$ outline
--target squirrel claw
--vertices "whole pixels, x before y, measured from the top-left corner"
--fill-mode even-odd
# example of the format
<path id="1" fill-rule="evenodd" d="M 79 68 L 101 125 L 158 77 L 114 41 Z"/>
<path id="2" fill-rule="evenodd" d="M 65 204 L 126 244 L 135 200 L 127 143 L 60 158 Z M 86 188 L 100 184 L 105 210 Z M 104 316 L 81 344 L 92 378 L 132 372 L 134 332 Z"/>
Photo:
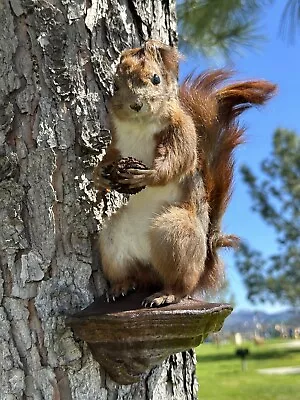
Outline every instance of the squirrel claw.
<path id="1" fill-rule="evenodd" d="M 117 301 L 115 300 L 121 297 L 125 297 L 128 294 L 133 291 L 135 291 L 136 286 L 136 282 L 125 281 L 123 282 L 117 283 L 112 285 L 108 292 L 107 297 L 110 299 L 107 301 Z"/>
<path id="2" fill-rule="evenodd" d="M 151 307 L 149 308 L 178 303 L 181 299 L 181 297 L 178 297 L 172 294 L 166 294 L 162 292 L 157 292 L 143 300 L 142 305 L 145 307 Z"/>
<path id="3" fill-rule="evenodd" d="M 108 293 L 106 292 L 105 294 L 106 298 L 106 302 L 109 303 L 110 302 L 110 298 Z"/>
<path id="4" fill-rule="evenodd" d="M 140 169 L 129 168 L 127 171 L 127 175 L 131 176 L 134 175 L 144 175 L 148 176 L 155 173 L 155 171 L 154 170 L 150 170 Z"/>
<path id="5" fill-rule="evenodd" d="M 122 184 L 128 185 L 129 188 L 135 188 L 147 185 L 146 178 L 145 176 L 132 176 L 134 177 L 124 179 L 120 179 L 118 182 Z"/>
<path id="6" fill-rule="evenodd" d="M 106 293 L 106 299 L 107 303 L 112 302 L 110 301 L 115 302 L 116 298 L 115 296 L 110 293 Z"/>
<path id="7" fill-rule="evenodd" d="M 126 170 L 128 171 L 119 174 L 119 178 L 118 181 L 119 183 L 129 185 L 130 188 L 133 188 L 142 186 L 146 186 L 149 182 L 149 181 L 155 172 L 154 170 L 147 170 L 131 169 Z"/>

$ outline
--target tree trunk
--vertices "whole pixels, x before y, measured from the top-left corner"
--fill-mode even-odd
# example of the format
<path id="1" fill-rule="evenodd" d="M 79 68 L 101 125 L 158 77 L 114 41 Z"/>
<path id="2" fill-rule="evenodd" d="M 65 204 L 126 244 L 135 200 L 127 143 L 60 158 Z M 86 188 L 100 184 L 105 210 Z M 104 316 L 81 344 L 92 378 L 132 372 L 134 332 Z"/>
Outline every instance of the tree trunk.
<path id="1" fill-rule="evenodd" d="M 96 238 L 103 219 L 122 203 L 121 195 L 114 193 L 98 198 L 90 183 L 91 170 L 104 151 L 109 138 L 106 117 L 105 101 L 110 89 L 112 70 L 122 49 L 139 44 L 150 36 L 171 43 L 176 40 L 175 1 L 101 0 L 0 0 L 0 20 L 2 25 L 0 35 L 0 270 L 0 400 L 20 399 L 91 400 L 102 399 L 196 399 L 195 365 L 193 352 L 174 355 L 161 366 L 154 369 L 138 383 L 131 386 L 119 386 L 111 380 L 92 357 L 87 345 L 74 336 L 71 330 L 65 326 L 65 316 L 85 307 L 104 291 L 106 283 L 100 271 Z"/>

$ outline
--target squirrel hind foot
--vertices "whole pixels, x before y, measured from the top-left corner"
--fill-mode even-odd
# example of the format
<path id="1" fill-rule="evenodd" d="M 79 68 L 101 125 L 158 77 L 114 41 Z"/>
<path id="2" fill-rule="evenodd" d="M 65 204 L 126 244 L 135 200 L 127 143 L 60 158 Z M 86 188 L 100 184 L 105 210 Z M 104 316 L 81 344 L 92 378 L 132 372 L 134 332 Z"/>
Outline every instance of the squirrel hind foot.
<path id="1" fill-rule="evenodd" d="M 173 294 L 167 294 L 163 292 L 157 292 L 152 295 L 147 297 L 143 300 L 142 305 L 145 307 L 158 307 L 167 305 L 171 304 L 175 304 L 179 302 L 183 299 L 183 296 L 177 296 Z"/>
<path id="2" fill-rule="evenodd" d="M 130 293 L 136 290 L 136 284 L 135 282 L 126 280 L 126 281 L 113 284 L 112 285 L 108 291 L 106 295 L 107 302 L 115 301 L 118 297 L 125 296 Z"/>

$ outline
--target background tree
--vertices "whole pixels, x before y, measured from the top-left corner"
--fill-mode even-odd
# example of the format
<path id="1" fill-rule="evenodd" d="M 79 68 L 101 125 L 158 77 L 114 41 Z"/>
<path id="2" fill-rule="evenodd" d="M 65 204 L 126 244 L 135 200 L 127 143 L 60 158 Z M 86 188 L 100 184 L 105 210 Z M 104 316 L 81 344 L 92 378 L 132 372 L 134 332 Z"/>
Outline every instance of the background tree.
<path id="1" fill-rule="evenodd" d="M 172 43 L 176 39 L 175 1 L 156 2 L 77 0 L 0 0 L 1 33 L 0 38 L 0 295 L 0 400 L 43 399 L 69 400 L 154 399 L 196 399 L 196 387 L 193 351 L 175 355 L 159 367 L 154 369 L 137 384 L 130 386 L 117 386 L 93 359 L 85 343 L 74 337 L 72 331 L 65 326 L 64 314 L 71 314 L 87 306 L 106 289 L 97 258 L 97 232 L 104 217 L 111 213 L 122 201 L 120 194 L 112 193 L 98 199 L 90 184 L 90 172 L 109 139 L 105 100 L 110 91 L 112 70 L 122 50 L 139 44 L 150 36 Z"/>
<path id="2" fill-rule="evenodd" d="M 299 245 L 300 229 L 300 137 L 294 132 L 283 129 L 277 129 L 274 135 L 273 142 L 273 150 L 271 156 L 261 163 L 261 177 L 257 179 L 247 166 L 243 166 L 241 170 L 243 178 L 249 189 L 253 202 L 253 211 L 257 212 L 269 225 L 273 227 L 277 235 L 278 252 L 266 258 L 258 251 L 251 249 L 246 243 L 242 244 L 240 251 L 236 256 L 237 265 L 248 291 L 249 299 L 253 301 L 275 300 L 295 306 L 300 305 L 300 249 Z"/>
<path id="3" fill-rule="evenodd" d="M 269 7 L 271 7 L 274 0 L 183 0 L 178 2 L 177 6 L 179 23 L 179 42 L 184 51 L 194 50 L 199 51 L 206 56 L 210 56 L 216 53 L 221 53 L 227 57 L 234 52 L 239 51 L 244 47 L 255 47 L 264 36 L 260 33 L 259 22 L 263 14 L 267 12 Z M 285 0 L 281 21 L 279 27 L 281 34 L 291 40 L 295 37 L 299 25 L 300 15 L 300 0 Z"/>
<path id="4" fill-rule="evenodd" d="M 287 0 L 284 8 L 281 20 L 280 31 L 283 36 L 287 36 L 290 41 L 294 40 L 299 28 L 300 24 L 300 0 Z"/>

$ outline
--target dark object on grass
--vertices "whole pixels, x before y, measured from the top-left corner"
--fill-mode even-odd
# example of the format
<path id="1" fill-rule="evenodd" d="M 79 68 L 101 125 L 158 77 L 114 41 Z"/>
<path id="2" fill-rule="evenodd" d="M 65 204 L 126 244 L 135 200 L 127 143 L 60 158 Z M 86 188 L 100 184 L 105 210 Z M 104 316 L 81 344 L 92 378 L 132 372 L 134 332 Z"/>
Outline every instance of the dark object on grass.
<path id="1" fill-rule="evenodd" d="M 236 350 L 236 355 L 241 358 L 243 359 L 247 357 L 249 354 L 249 349 L 247 348 L 240 348 Z"/>
<path id="2" fill-rule="evenodd" d="M 119 183 L 120 175 L 118 175 L 125 172 L 129 169 L 138 169 L 145 170 L 149 168 L 146 165 L 140 161 L 132 157 L 127 157 L 121 159 L 118 161 L 111 164 L 104 168 L 104 170 L 102 174 L 104 178 L 108 179 L 112 184 L 112 189 L 113 189 L 121 193 L 128 194 L 136 194 L 146 187 L 144 186 L 136 188 L 129 188 L 128 185 Z"/>
<path id="3" fill-rule="evenodd" d="M 129 384 L 139 381 L 140 375 L 154 366 L 159 364 L 171 354 L 191 349 L 202 343 L 209 333 L 220 330 L 226 317 L 231 313 L 232 307 L 227 304 L 214 304 L 192 299 L 185 299 L 178 303 L 158 308 L 142 308 L 142 300 L 151 293 L 134 292 L 111 303 L 106 302 L 104 295 L 84 310 L 68 318 L 67 323 L 79 337 L 87 342 L 94 357 L 115 381 L 121 384 Z"/>
<path id="4" fill-rule="evenodd" d="M 245 371 L 247 369 L 246 360 L 246 359 L 250 353 L 248 348 L 240 348 L 236 350 L 236 356 L 240 357 L 242 362 L 242 371 Z"/>

